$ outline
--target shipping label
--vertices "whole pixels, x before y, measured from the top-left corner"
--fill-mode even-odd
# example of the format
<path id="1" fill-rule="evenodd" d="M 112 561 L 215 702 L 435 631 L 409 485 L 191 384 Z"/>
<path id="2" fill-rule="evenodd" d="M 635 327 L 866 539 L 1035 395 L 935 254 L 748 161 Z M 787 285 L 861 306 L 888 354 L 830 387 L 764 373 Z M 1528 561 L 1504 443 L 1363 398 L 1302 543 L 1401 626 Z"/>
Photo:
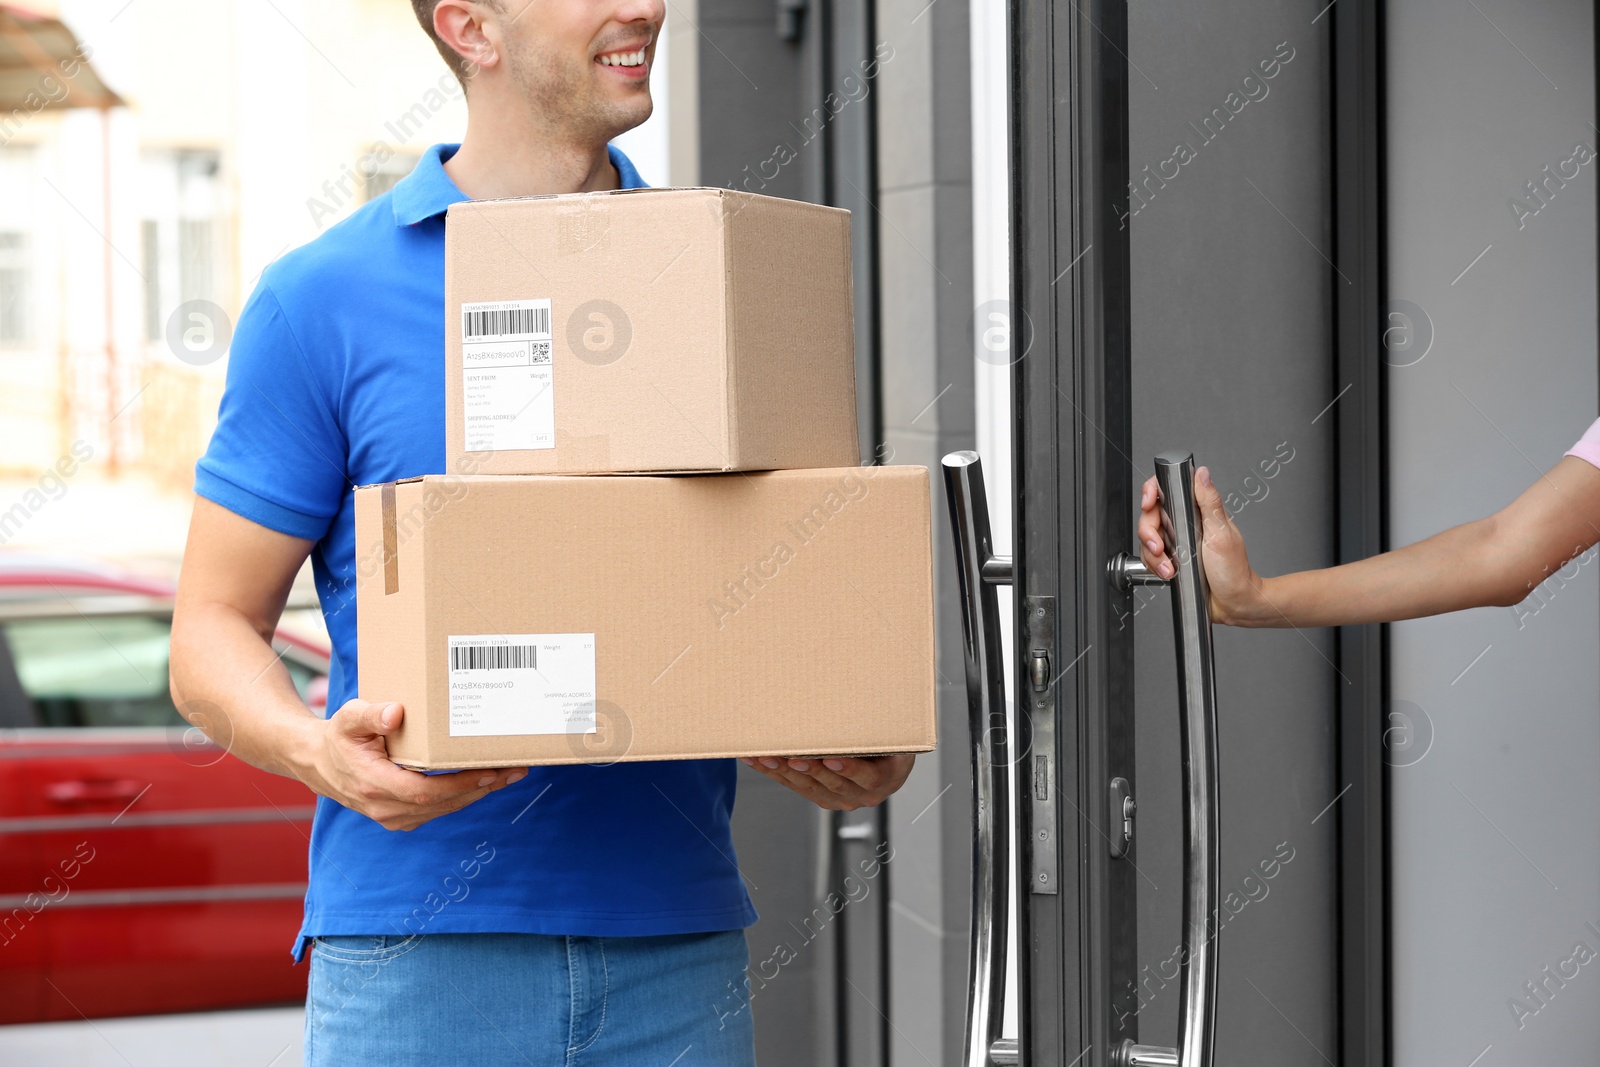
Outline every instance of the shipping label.
<path id="1" fill-rule="evenodd" d="M 449 730 L 450 736 L 494 736 L 595 733 L 596 670 L 594 633 L 455 635 L 448 636 Z"/>
<path id="2" fill-rule="evenodd" d="M 552 360 L 551 299 L 469 303 L 461 305 L 463 398 L 466 452 L 553 448 L 555 444 Z"/>

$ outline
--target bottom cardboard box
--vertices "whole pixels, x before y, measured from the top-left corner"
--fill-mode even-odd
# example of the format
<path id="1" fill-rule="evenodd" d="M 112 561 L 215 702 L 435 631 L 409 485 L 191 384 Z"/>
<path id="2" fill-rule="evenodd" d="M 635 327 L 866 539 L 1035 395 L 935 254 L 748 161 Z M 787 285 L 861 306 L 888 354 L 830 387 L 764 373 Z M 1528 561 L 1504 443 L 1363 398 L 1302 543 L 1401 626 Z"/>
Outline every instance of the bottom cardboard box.
<path id="1" fill-rule="evenodd" d="M 922 466 L 886 466 L 669 476 L 434 476 L 356 489 L 359 691 L 362 699 L 404 704 L 403 727 L 389 739 L 390 758 L 407 766 L 431 769 L 766 755 L 815 756 L 928 751 L 936 745 L 929 476 Z"/>

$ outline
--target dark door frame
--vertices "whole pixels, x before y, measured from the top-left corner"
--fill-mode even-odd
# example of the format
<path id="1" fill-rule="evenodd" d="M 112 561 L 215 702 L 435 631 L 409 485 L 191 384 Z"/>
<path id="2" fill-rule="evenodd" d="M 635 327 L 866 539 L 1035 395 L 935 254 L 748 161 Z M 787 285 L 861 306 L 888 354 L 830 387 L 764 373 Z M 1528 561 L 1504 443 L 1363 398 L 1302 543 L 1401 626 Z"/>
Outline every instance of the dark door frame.
<path id="1" fill-rule="evenodd" d="M 1124 451 L 1132 429 L 1129 378 L 1129 242 L 1112 206 L 1128 179 L 1127 11 L 1121 0 L 1084 0 L 1065 6 L 1046 0 L 1012 0 L 1011 13 L 1012 241 L 1014 328 L 1031 329 L 1031 345 L 1014 365 L 1016 675 L 1030 678 L 1030 614 L 1043 597 L 1055 604 L 1054 639 L 1046 649 L 1054 682 L 1043 696 L 1018 705 L 1017 776 L 1026 791 L 1018 810 L 1022 896 L 1019 911 L 1019 1025 L 1024 1064 L 1059 1066 L 1105 1064 L 1108 1048 L 1136 1035 L 1137 1016 L 1118 1006 L 1133 985 L 1136 915 L 1131 867 L 1112 860 L 1098 828 L 1108 826 L 1106 786 L 1114 773 L 1134 782 L 1131 718 L 1107 713 L 1132 701 L 1132 632 L 1116 632 L 1120 601 L 1106 580 L 1105 561 L 1131 544 L 1132 466 Z M 1035 891 L 1040 840 L 1054 845 L 1053 894 Z"/>
<path id="2" fill-rule="evenodd" d="M 1329 395 L 1335 400 L 1335 471 L 1338 563 L 1351 562 L 1387 548 L 1386 483 L 1387 466 L 1385 329 L 1384 124 L 1382 13 L 1378 0 L 1344 0 L 1331 6 L 1334 162 L 1333 169 L 1335 372 Z M 1387 626 L 1342 627 L 1337 634 L 1338 783 L 1347 790 L 1336 803 L 1339 868 L 1338 926 L 1340 1062 L 1350 1067 L 1383 1067 L 1390 1059 L 1388 923 L 1388 765 L 1384 757 L 1387 693 Z"/>
<path id="3" fill-rule="evenodd" d="M 1112 205 L 1129 180 L 1126 6 L 1115 0 L 1010 0 L 1013 304 L 1025 354 L 1014 366 L 1016 679 L 1028 679 L 1033 653 L 1029 616 L 1046 597 L 1055 609 L 1050 692 L 1018 704 L 1017 775 L 1025 791 L 1018 810 L 1022 899 L 1019 913 L 1021 1062 L 1041 1067 L 1105 1065 L 1111 1047 L 1137 1035 L 1133 990 L 1136 932 L 1131 871 L 1110 857 L 1100 828 L 1110 825 L 1107 783 L 1114 774 L 1134 782 L 1130 717 L 1110 713 L 1131 704 L 1132 642 L 1115 624 L 1126 606 L 1105 580 L 1110 556 L 1132 546 L 1129 242 Z M 1343 563 L 1385 548 L 1382 19 L 1377 0 L 1342 0 L 1317 16 L 1330 20 L 1332 86 L 1335 372 L 1329 395 L 1336 421 L 1335 478 L 1338 559 Z M 1338 641 L 1338 841 L 1339 1062 L 1349 1067 L 1384 1067 L 1389 1053 L 1387 766 L 1383 758 L 1386 629 L 1372 626 L 1340 630 Z M 1033 887 L 1041 840 L 1054 848 L 1052 893 Z M 1034 805 L 1047 788 L 1053 803 Z"/>

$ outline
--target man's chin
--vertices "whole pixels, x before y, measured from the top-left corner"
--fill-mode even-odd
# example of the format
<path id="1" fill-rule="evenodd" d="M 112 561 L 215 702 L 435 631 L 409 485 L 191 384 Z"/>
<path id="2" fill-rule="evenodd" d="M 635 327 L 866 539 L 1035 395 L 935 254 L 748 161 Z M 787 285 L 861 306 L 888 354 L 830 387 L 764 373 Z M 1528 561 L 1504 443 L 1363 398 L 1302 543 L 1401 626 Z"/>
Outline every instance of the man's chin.
<path id="1" fill-rule="evenodd" d="M 607 140 L 642 125 L 653 114 L 653 102 L 646 89 L 643 94 L 630 100 L 613 101 L 611 106 L 606 109 L 606 125 L 612 130 Z"/>
<path id="2" fill-rule="evenodd" d="M 637 115 L 637 121 L 641 122 L 648 118 L 653 108 L 653 101 L 648 82 L 642 82 L 636 85 L 612 86 L 606 95 L 610 103 L 620 114 Z"/>

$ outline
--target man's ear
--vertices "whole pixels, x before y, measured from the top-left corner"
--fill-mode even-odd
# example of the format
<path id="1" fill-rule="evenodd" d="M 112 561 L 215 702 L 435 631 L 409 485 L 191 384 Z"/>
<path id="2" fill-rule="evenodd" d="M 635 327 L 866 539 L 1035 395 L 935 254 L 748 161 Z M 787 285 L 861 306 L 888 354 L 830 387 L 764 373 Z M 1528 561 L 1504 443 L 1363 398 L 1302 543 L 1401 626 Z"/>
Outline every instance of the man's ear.
<path id="1" fill-rule="evenodd" d="M 492 68 L 499 64 L 499 27 L 491 21 L 483 7 L 469 0 L 439 0 L 434 10 L 434 29 L 440 40 L 460 55 L 467 69 L 465 76 L 469 81 L 479 70 Z"/>

